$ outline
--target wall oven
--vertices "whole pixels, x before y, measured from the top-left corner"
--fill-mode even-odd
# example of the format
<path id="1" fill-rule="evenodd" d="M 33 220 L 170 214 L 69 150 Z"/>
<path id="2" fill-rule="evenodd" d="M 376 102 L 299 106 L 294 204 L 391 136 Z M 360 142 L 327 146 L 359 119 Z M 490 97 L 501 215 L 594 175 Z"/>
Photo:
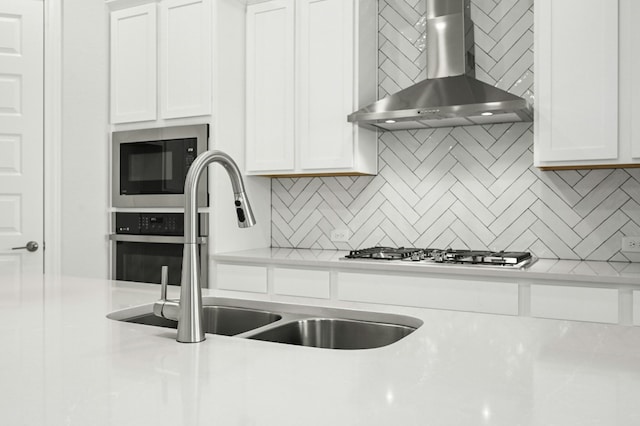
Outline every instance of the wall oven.
<path id="1" fill-rule="evenodd" d="M 112 242 L 113 257 L 112 264 L 112 279 L 150 283 L 161 283 L 162 266 L 168 266 L 168 285 L 179 285 L 181 279 L 184 233 L 184 217 L 182 213 L 147 213 L 115 212 L 115 233 L 110 235 Z M 200 267 L 201 281 L 206 288 L 208 281 L 207 237 L 201 233 L 208 228 L 206 222 L 207 214 L 200 214 L 199 219 L 200 236 L 199 241 Z"/>
<path id="2" fill-rule="evenodd" d="M 113 207 L 184 207 L 184 184 L 188 169 L 198 155 L 207 150 L 209 129 L 207 124 L 112 132 L 113 165 L 112 201 Z M 198 206 L 208 206 L 206 171 L 199 185 Z"/>

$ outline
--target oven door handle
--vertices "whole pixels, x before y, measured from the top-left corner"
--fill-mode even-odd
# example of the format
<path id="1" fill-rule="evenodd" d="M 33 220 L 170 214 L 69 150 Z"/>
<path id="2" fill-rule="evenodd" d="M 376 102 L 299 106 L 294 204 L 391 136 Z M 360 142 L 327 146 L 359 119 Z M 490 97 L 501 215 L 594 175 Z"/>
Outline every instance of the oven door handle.
<path id="1" fill-rule="evenodd" d="M 128 242 L 153 243 L 184 244 L 184 236 L 172 236 L 150 235 L 141 235 L 119 234 L 109 234 L 109 240 L 113 241 Z M 207 244 L 207 237 L 197 237 L 197 244 Z"/>

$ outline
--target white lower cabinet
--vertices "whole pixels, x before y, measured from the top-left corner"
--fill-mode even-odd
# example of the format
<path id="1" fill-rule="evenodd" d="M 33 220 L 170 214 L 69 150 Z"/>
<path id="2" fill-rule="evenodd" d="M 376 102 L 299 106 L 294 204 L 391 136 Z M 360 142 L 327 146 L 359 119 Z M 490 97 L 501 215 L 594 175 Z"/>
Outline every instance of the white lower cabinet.
<path id="1" fill-rule="evenodd" d="M 267 293 L 268 286 L 267 283 L 267 268 L 263 266 L 233 265 L 232 264 L 217 264 L 215 270 L 216 278 L 215 285 L 216 289 L 256 293 Z"/>
<path id="2" fill-rule="evenodd" d="M 635 325 L 640 326 L 640 291 L 633 291 L 632 293 L 633 315 L 632 321 L 633 325 Z"/>
<path id="3" fill-rule="evenodd" d="M 347 122 L 347 115 L 365 104 L 375 101 L 377 89 L 377 3 L 366 0 L 271 0 L 247 6 L 247 89 L 246 160 L 248 174 L 278 176 L 287 175 L 352 175 L 377 173 L 377 136 L 375 131 L 364 129 Z"/>
<path id="4" fill-rule="evenodd" d="M 572 282 L 569 286 L 563 281 L 529 281 L 508 277 L 502 279 L 440 274 L 427 274 L 383 272 L 370 272 L 332 268 L 310 268 L 273 264 L 264 265 L 216 264 L 216 289 L 266 295 L 270 297 L 287 296 L 339 302 L 350 302 L 432 309 L 437 309 L 539 318 L 640 326 L 640 289 L 632 290 L 608 284 L 597 286 L 592 283 Z"/>
<path id="5" fill-rule="evenodd" d="M 582 287 L 555 285 L 531 285 L 531 316 L 543 318 L 598 322 L 616 324 L 619 320 L 619 298 L 617 289 Z"/>
<path id="6" fill-rule="evenodd" d="M 274 293 L 280 295 L 316 298 L 325 299 L 329 299 L 331 295 L 330 290 L 330 271 L 281 268 L 276 267 L 273 272 L 274 289 Z"/>
<path id="7" fill-rule="evenodd" d="M 453 310 L 510 315 L 519 315 L 518 287 L 515 283 L 446 278 L 442 277 L 423 277 L 358 273 L 341 272 L 338 275 L 338 299 L 349 301 Z"/>

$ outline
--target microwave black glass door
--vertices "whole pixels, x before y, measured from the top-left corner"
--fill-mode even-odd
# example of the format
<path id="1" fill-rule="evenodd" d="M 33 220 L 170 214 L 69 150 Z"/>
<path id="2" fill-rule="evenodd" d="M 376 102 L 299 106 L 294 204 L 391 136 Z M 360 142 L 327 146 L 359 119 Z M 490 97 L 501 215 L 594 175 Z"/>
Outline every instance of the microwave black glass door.
<path id="1" fill-rule="evenodd" d="M 152 194 L 182 194 L 185 180 L 188 169 L 195 158 L 196 152 L 196 137 L 186 139 L 179 139 L 124 143 L 120 147 L 120 194 L 125 195 Z"/>

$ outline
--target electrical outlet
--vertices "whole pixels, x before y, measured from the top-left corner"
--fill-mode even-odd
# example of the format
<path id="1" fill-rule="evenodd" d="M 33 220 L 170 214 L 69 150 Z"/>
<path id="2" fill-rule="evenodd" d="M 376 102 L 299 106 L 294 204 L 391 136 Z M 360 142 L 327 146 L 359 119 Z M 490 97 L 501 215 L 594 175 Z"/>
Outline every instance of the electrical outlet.
<path id="1" fill-rule="evenodd" d="M 346 229 L 335 229 L 331 231 L 331 235 L 330 237 L 332 242 L 348 242 L 350 237 L 350 231 Z"/>
<path id="2" fill-rule="evenodd" d="M 622 238 L 622 246 L 621 250 L 624 252 L 640 252 L 640 237 L 638 236 L 627 236 Z"/>

